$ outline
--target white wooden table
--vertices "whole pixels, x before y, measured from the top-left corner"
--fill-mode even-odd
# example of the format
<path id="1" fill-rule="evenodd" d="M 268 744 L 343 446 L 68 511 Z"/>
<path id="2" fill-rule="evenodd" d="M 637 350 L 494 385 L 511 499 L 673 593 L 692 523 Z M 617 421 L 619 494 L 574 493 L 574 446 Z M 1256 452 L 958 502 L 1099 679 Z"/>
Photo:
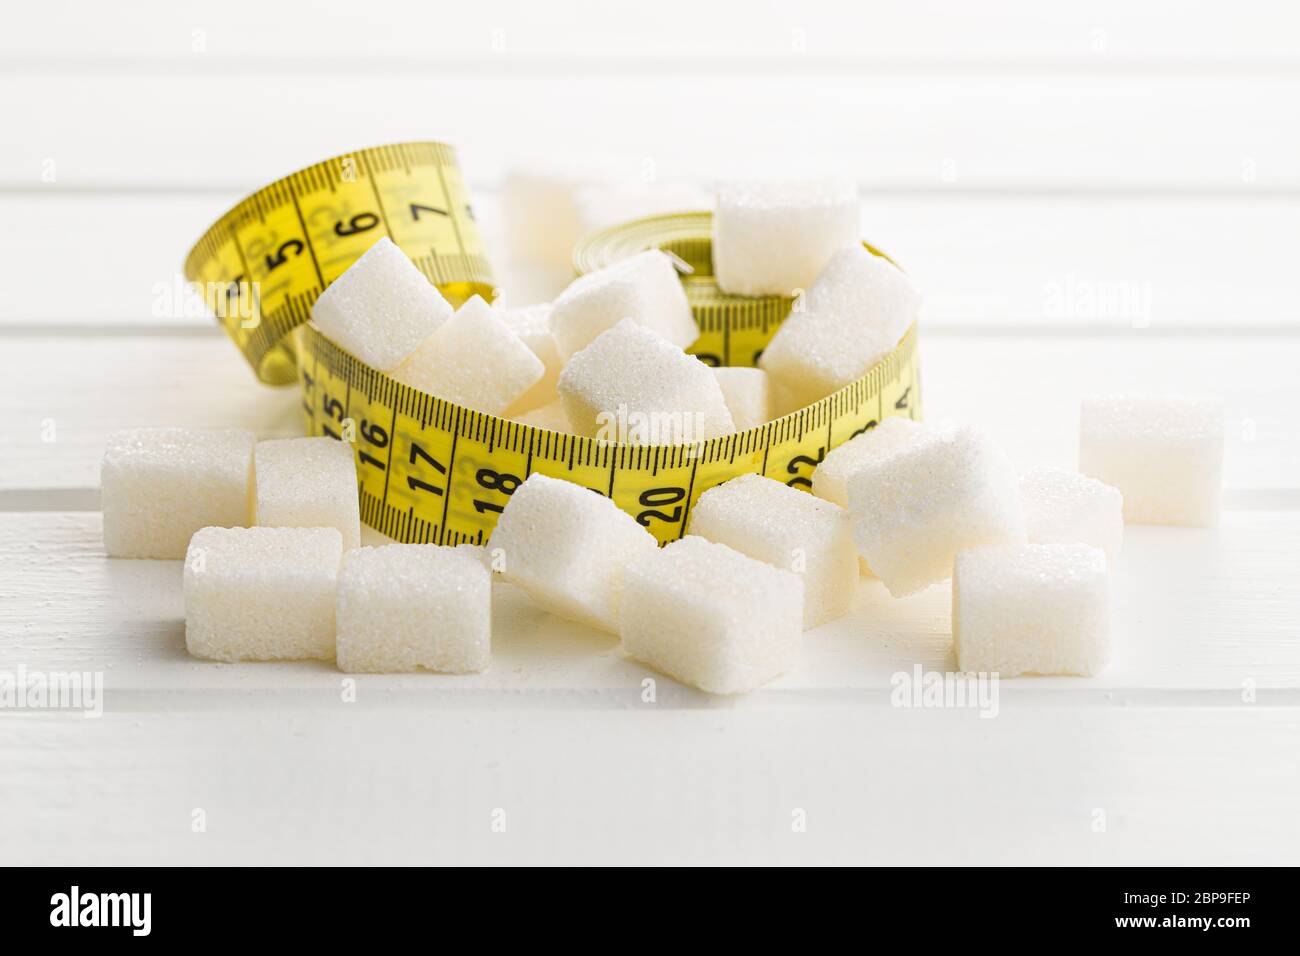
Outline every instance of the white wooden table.
<path id="1" fill-rule="evenodd" d="M 7 862 L 466 862 L 1295 863 L 1300 851 L 1300 509 L 1300 112 L 1294 5 L 1245 0 L 1226 19 L 1209 4 L 1100 2 L 1071 14 L 1016 0 L 953 10 L 927 3 L 732 8 L 670 2 L 634 30 L 610 8 L 591 4 L 474 6 L 453 22 L 428 4 L 325 3 L 309 18 L 246 0 L 201 9 L 151 0 L 126 19 L 92 4 L 45 3 L 0 37 L 0 262 L 0 669 L 102 671 L 104 717 L 0 710 L 0 840 Z M 980 422 L 1021 461 L 1074 465 L 1078 398 L 1089 391 L 1149 389 L 1221 393 L 1227 404 L 1226 514 L 1219 530 L 1130 527 L 1115 575 L 1115 662 L 1100 678 L 1003 681 L 997 716 L 890 706 L 893 674 L 952 669 L 947 587 L 898 602 L 864 579 L 851 617 L 809 633 L 799 669 L 742 700 L 714 700 L 659 678 L 655 703 L 643 702 L 644 669 L 623 658 L 614 639 L 545 615 L 509 586 L 497 588 L 493 665 L 484 675 L 363 677 L 347 702 L 343 676 L 326 665 L 215 665 L 185 654 L 179 562 L 108 561 L 101 552 L 97 466 L 108 431 L 134 425 L 243 425 L 266 437 L 298 434 L 297 394 L 260 387 L 212 322 L 158 305 L 192 239 L 243 193 L 288 170 L 363 144 L 432 137 L 458 144 L 489 241 L 504 250 L 499 180 L 513 161 L 619 155 L 659 177 L 704 182 L 718 174 L 830 167 L 862 182 L 865 232 L 906 265 L 929 293 L 921 343 L 926 417 Z M 547 291 L 528 267 L 496 256 L 505 286 L 517 293 Z"/>

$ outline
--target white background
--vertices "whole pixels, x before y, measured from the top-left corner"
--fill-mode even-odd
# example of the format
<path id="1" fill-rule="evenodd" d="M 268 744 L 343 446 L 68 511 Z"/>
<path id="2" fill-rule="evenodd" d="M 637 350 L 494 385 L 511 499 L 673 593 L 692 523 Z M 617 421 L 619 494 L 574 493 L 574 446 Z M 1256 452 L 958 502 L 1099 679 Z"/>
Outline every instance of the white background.
<path id="1" fill-rule="evenodd" d="M 8 862 L 991 862 L 1158 863 L 1295 862 L 1300 851 L 1300 270 L 1300 19 L 1292 2 L 894 3 L 429 3 L 134 3 L 130 8 L 45 1 L 10 15 L 0 55 L 0 668 L 102 670 L 107 687 L 103 719 L 0 712 L 0 837 Z M 800 669 L 740 701 L 709 699 L 660 678 L 657 704 L 641 703 L 642 668 L 622 657 L 615 640 L 543 615 L 510 588 L 499 589 L 493 668 L 482 676 L 364 678 L 354 704 L 340 702 L 340 674 L 323 665 L 209 665 L 184 654 L 179 562 L 108 562 L 102 555 L 97 508 L 98 463 L 107 431 L 147 424 L 244 425 L 267 437 L 299 433 L 296 394 L 260 387 L 210 320 L 159 313 L 158 296 L 203 228 L 243 194 L 294 168 L 361 146 L 423 137 L 456 144 L 505 286 L 539 292 L 554 279 L 511 257 L 500 186 L 512 167 L 610 168 L 703 188 L 718 175 L 819 170 L 852 174 L 862 186 L 864 233 L 906 265 L 928 294 L 921 349 L 927 417 L 978 421 L 1022 463 L 1075 464 L 1078 397 L 1093 390 L 1176 390 L 1222 394 L 1227 406 L 1226 514 L 1220 530 L 1130 528 L 1116 573 L 1115 662 L 1100 678 L 1005 681 L 998 718 L 890 707 L 891 674 L 952 667 L 946 586 L 900 602 L 864 580 L 852 618 L 810 633 Z"/>

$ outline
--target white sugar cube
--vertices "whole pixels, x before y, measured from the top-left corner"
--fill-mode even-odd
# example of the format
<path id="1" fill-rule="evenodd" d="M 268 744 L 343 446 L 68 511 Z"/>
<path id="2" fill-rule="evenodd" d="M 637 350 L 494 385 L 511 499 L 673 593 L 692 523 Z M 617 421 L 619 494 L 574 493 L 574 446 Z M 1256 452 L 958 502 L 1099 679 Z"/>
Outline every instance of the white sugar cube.
<path id="1" fill-rule="evenodd" d="M 798 181 L 730 182 L 719 184 L 713 223 L 712 254 L 714 275 L 721 290 L 743 296 L 793 296 L 813 282 L 836 249 L 859 241 L 859 209 L 856 184 L 843 178 Z"/>
<path id="2" fill-rule="evenodd" d="M 542 264 L 565 270 L 571 270 L 574 244 L 581 238 L 582 228 L 574 202 L 573 194 L 578 185 L 577 177 L 566 168 L 509 168 L 503 178 L 501 186 L 502 211 L 506 224 L 507 256 L 516 262 Z"/>
<path id="3" fill-rule="evenodd" d="M 599 336 L 567 362 L 556 385 L 570 422 L 578 434 L 634 444 L 667 444 L 699 441 L 732 432 L 736 430 L 719 384 L 710 367 L 635 322 L 626 319 Z"/>
<path id="4" fill-rule="evenodd" d="M 175 428 L 144 428 L 115 432 L 108 437 L 101 468 L 101 503 L 105 551 L 112 557 L 182 559 L 193 533 L 206 526 L 244 526 L 251 521 L 250 496 L 254 435 L 249 431 Z"/>
<path id="5" fill-rule="evenodd" d="M 516 264 L 542 265 L 572 274 L 574 245 L 590 230 L 578 206 L 577 193 L 584 188 L 611 187 L 620 180 L 634 175 L 636 163 L 632 159 L 608 155 L 585 154 L 558 161 L 537 156 L 520 157 L 509 162 L 501 183 L 501 202 L 505 226 L 505 254 Z"/>
<path id="6" fill-rule="evenodd" d="M 655 537 L 609 499 L 583 486 L 535 473 L 515 490 L 499 519 L 488 543 L 488 552 L 498 564 L 504 580 L 520 586 L 541 605 L 555 614 L 613 632 L 617 632 L 623 567 L 630 558 L 657 550 Z"/>
<path id="7" fill-rule="evenodd" d="M 548 302 L 520 307 L 503 307 L 496 310 L 498 314 L 519 338 L 543 364 L 543 376 L 511 405 L 512 412 L 519 414 L 558 401 L 555 385 L 563 364 L 551 328 L 550 316 L 552 307 Z"/>
<path id="8" fill-rule="evenodd" d="M 626 567 L 620 632 L 626 653 L 682 682 L 715 694 L 735 694 L 753 690 L 795 666 L 802 632 L 803 582 L 800 576 L 749 557 L 729 547 L 692 535 L 630 561 Z"/>
<path id="9" fill-rule="evenodd" d="M 544 376 L 544 364 L 482 297 L 474 296 L 420 345 L 392 374 L 395 379 L 446 400 L 496 415 L 503 415 Z"/>
<path id="10" fill-rule="evenodd" d="M 1021 491 L 1029 543 L 1085 543 L 1102 549 L 1112 561 L 1120 551 L 1123 535 L 1123 497 L 1117 489 L 1079 473 L 1049 466 L 1039 466 L 1021 474 Z"/>
<path id="11" fill-rule="evenodd" d="M 902 449 L 914 446 L 930 431 L 925 425 L 907 418 L 895 416 L 885 419 L 873 427 L 831 450 L 815 469 L 812 480 L 812 491 L 817 496 L 844 507 L 848 506 L 848 479 L 866 465 L 883 459 Z"/>
<path id="12" fill-rule="evenodd" d="M 858 245 L 844 248 L 835 254 L 809 290 L 800 309 L 798 302 L 761 355 L 760 366 L 770 373 L 796 407 L 807 406 L 864 376 L 870 367 L 894 350 L 919 314 L 920 296 L 910 280 L 889 262 Z"/>
<path id="13" fill-rule="evenodd" d="M 772 403 L 767 373 L 761 369 L 741 367 L 715 367 L 713 372 L 722 390 L 725 401 L 737 431 L 743 431 L 761 426 L 772 419 Z"/>
<path id="14" fill-rule="evenodd" d="M 805 586 L 804 628 L 812 628 L 845 615 L 850 610 L 858 576 L 858 562 L 848 513 L 844 508 L 763 476 L 748 473 L 705 491 L 691 511 L 690 533 L 728 546 L 752 558 L 801 574 Z"/>
<path id="15" fill-rule="evenodd" d="M 916 317 L 922 298 L 912 281 L 888 259 L 873 253 L 860 243 L 853 243 L 836 250 L 805 295 L 805 305 L 809 311 L 838 315 L 856 316 L 865 330 L 884 330 L 880 337 L 897 341 Z"/>
<path id="16" fill-rule="evenodd" d="M 1080 471 L 1118 489 L 1123 494 L 1123 513 L 1125 521 L 1135 523 L 1214 527 L 1219 521 L 1224 439 L 1224 410 L 1218 400 L 1181 397 L 1132 396 L 1087 397 L 1082 404 L 1080 444 Z"/>
<path id="17" fill-rule="evenodd" d="M 452 315 L 452 307 L 398 246 L 385 237 L 380 239 L 327 287 L 312 307 L 312 320 L 316 327 L 336 344 L 371 366 L 382 371 L 392 371 L 442 324 Z"/>
<path id="18" fill-rule="evenodd" d="M 1095 675 L 1109 662 L 1111 652 L 1107 563 L 1104 552 L 1090 545 L 1077 544 L 1036 544 L 980 548 L 962 552 L 956 558 L 952 586 L 952 628 L 959 669 L 964 672 L 996 672 L 1003 677 L 1031 674 Z"/>
<path id="19" fill-rule="evenodd" d="M 396 673 L 425 669 L 447 673 L 470 673 L 485 670 L 490 660 L 491 608 L 491 574 L 481 556 L 463 549 L 420 544 L 394 544 L 347 551 L 339 574 L 337 604 L 337 664 L 342 671 L 353 673 Z"/>
<path id="20" fill-rule="evenodd" d="M 335 528 L 253 528 L 204 528 L 193 536 L 186 555 L 183 579 L 187 648 L 193 656 L 225 661 L 260 660 L 335 659 L 335 592 L 344 542 Z"/>
<path id="21" fill-rule="evenodd" d="M 622 320 L 631 320 L 684 350 L 698 338 L 699 332 L 677 272 L 668 257 L 657 250 L 648 250 L 574 280 L 555 300 L 551 316 L 552 331 L 562 358 L 569 358 Z"/>
<path id="22" fill-rule="evenodd" d="M 908 595 L 950 577 L 957 552 L 986 545 L 1024 543 L 1026 534 L 1017 474 L 1006 455 L 975 428 L 945 429 L 887 457 L 864 465 L 848 479 L 848 497 L 858 551 L 895 597 Z"/>
<path id="23" fill-rule="evenodd" d="M 561 433 L 572 433 L 573 429 L 561 401 L 557 401 L 515 416 L 514 419 L 520 423 Z"/>
<path id="24" fill-rule="evenodd" d="M 768 380 L 772 419 L 776 420 L 798 412 L 809 404 L 802 390 L 796 387 L 792 389 L 785 386 L 782 381 L 769 374 Z"/>
<path id="25" fill-rule="evenodd" d="M 264 441 L 257 444 L 255 451 L 255 522 L 260 526 L 309 528 L 334 527 L 341 533 L 345 549 L 360 545 L 360 523 L 357 473 L 351 445 L 328 437 L 307 437 Z"/>
<path id="26" fill-rule="evenodd" d="M 487 570 L 492 571 L 492 557 L 488 552 L 486 546 L 470 543 L 463 543 L 452 546 L 451 550 L 468 556 L 484 566 Z"/>

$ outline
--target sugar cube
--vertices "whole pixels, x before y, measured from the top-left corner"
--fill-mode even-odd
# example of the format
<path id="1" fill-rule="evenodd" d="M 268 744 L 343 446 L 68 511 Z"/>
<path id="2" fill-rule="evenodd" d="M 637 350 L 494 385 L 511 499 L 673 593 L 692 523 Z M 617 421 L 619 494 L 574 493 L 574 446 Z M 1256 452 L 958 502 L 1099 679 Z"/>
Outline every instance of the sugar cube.
<path id="1" fill-rule="evenodd" d="M 995 672 L 1004 677 L 1031 674 L 1096 675 L 1110 659 L 1109 587 L 1105 552 L 1089 545 L 1056 543 L 985 547 L 961 552 L 956 557 L 952 586 L 952 628 L 959 669 L 964 672 Z"/>
<path id="2" fill-rule="evenodd" d="M 446 400 L 495 415 L 504 414 L 544 376 L 544 364 L 481 297 L 474 296 L 422 343 L 392 374 L 395 379 Z"/>
<path id="3" fill-rule="evenodd" d="M 496 311 L 509 327 L 543 364 L 543 376 L 511 405 L 512 412 L 518 414 L 558 401 L 558 394 L 555 387 L 563 363 L 552 333 L 550 317 L 552 307 L 548 302 L 520 307 L 502 307 Z"/>
<path id="4" fill-rule="evenodd" d="M 573 429 L 569 422 L 567 414 L 561 401 L 557 400 L 551 403 L 515 416 L 514 419 L 520 423 L 561 433 L 572 433 Z"/>
<path id="5" fill-rule="evenodd" d="M 257 660 L 335 659 L 335 594 L 344 541 L 335 528 L 252 528 L 203 528 L 193 536 L 186 555 L 183 578 L 187 650 L 194 656 L 224 661 Z"/>
<path id="6" fill-rule="evenodd" d="M 492 572 L 492 558 L 485 546 L 466 542 L 452 546 L 451 550 L 469 556 Z"/>
<path id="7" fill-rule="evenodd" d="M 394 369 L 453 314 L 451 306 L 399 247 L 386 237 L 382 237 L 324 290 L 312 307 L 312 321 L 319 330 L 339 346 L 373 367 L 386 372 Z"/>
<path id="8" fill-rule="evenodd" d="M 759 427 L 772 419 L 772 405 L 767 373 L 761 369 L 741 367 L 714 367 L 713 372 L 722 390 L 725 401 L 737 431 L 743 431 Z"/>
<path id="9" fill-rule="evenodd" d="M 867 464 L 887 457 L 896 451 L 913 446 L 921 440 L 928 430 L 923 424 L 907 418 L 895 416 L 886 419 L 828 452 L 822 462 L 815 468 L 812 480 L 812 492 L 819 497 L 844 507 L 848 506 L 847 482 L 849 478 Z"/>
<path id="10" fill-rule="evenodd" d="M 755 560 L 729 547 L 691 535 L 631 560 L 626 567 L 620 632 L 626 653 L 682 682 L 716 694 L 736 694 L 752 690 L 790 669 L 796 663 L 802 630 L 803 608 L 803 580 L 795 573 Z"/>
<path id="11" fill-rule="evenodd" d="M 667 444 L 698 441 L 733 432 L 735 427 L 718 381 L 708 366 L 634 321 L 625 318 L 567 361 L 557 385 L 569 421 L 579 435 L 638 444 Z"/>
<path id="12" fill-rule="evenodd" d="M 730 547 L 750 557 L 801 574 L 804 584 L 804 628 L 812 628 L 845 615 L 850 610 L 858 576 L 858 563 L 848 513 L 843 507 L 817 498 L 772 479 L 755 474 L 744 474 L 705 491 L 691 511 L 689 533 Z"/>
<path id="13" fill-rule="evenodd" d="M 809 311 L 857 317 L 866 330 L 882 330 L 881 337 L 895 344 L 915 319 L 921 302 L 920 293 L 910 279 L 888 259 L 872 252 L 859 242 L 837 249 L 807 291 L 804 302 Z"/>
<path id="14" fill-rule="evenodd" d="M 1214 527 L 1219 520 L 1224 438 L 1224 410 L 1219 400 L 1170 396 L 1158 397 L 1133 395 L 1086 398 L 1081 405 L 1080 471 L 1118 489 L 1123 495 L 1123 515 L 1126 522 L 1136 523 Z"/>
<path id="15" fill-rule="evenodd" d="M 793 181 L 736 181 L 719 184 L 713 222 L 712 255 L 715 278 L 722 291 L 740 296 L 792 296 L 812 283 L 837 248 L 859 241 L 859 210 L 856 184 L 843 178 Z"/>
<path id="16" fill-rule="evenodd" d="M 339 573 L 337 604 L 337 664 L 342 671 L 353 673 L 395 673 L 425 669 L 447 673 L 470 673 L 485 670 L 490 660 L 491 608 L 491 574 L 481 557 L 467 551 L 428 544 L 395 544 L 353 549 L 346 553 Z"/>
<path id="17" fill-rule="evenodd" d="M 360 545 L 360 523 L 357 475 L 352 446 L 325 436 L 261 441 L 255 448 L 255 520 L 258 525 L 272 527 L 334 527 L 341 533 L 345 549 Z"/>
<path id="18" fill-rule="evenodd" d="M 837 251 L 807 293 L 801 307 L 798 302 L 761 355 L 760 362 L 799 408 L 812 403 L 864 376 L 870 367 L 894 350 L 919 313 L 920 297 L 910 280 L 893 265 L 858 245 Z"/>
<path id="19" fill-rule="evenodd" d="M 229 429 L 143 428 L 115 432 L 108 437 L 101 468 L 101 503 L 105 551 L 112 557 L 182 559 L 193 533 L 206 526 L 243 526 L 251 522 L 250 496 L 254 435 L 248 431 Z"/>
<path id="20" fill-rule="evenodd" d="M 535 473 L 516 489 L 498 520 L 487 549 L 500 564 L 503 579 L 521 587 L 550 612 L 608 631 L 617 633 L 623 565 L 633 557 L 657 550 L 655 537 L 609 499 L 581 485 Z"/>
<path id="21" fill-rule="evenodd" d="M 610 187 L 635 173 L 635 162 L 629 158 L 585 153 L 580 156 L 566 157 L 563 162 L 536 156 L 519 157 L 509 160 L 501 184 L 502 211 L 507 227 L 504 231 L 505 253 L 516 264 L 538 264 L 572 274 L 573 247 L 588 231 L 589 225 L 583 218 L 575 195 L 584 187 Z"/>
<path id="22" fill-rule="evenodd" d="M 786 387 L 783 381 L 769 374 L 768 381 L 772 420 L 777 420 L 798 412 L 809 404 L 802 391 L 797 385 L 794 389 Z"/>
<path id="23" fill-rule="evenodd" d="M 576 177 L 566 170 L 539 168 L 510 168 L 504 175 L 501 186 L 502 207 L 507 226 L 504 238 L 508 241 L 507 256 L 514 261 L 546 264 L 557 269 L 571 270 L 573 246 L 581 237 L 582 228 L 573 199 L 573 191 L 577 186 Z"/>
<path id="24" fill-rule="evenodd" d="M 1026 531 L 1017 475 L 1007 456 L 981 433 L 969 427 L 942 430 L 888 456 L 862 465 L 848 480 L 848 497 L 858 551 L 895 597 L 905 596 L 951 576 L 954 556 L 961 550 L 987 545 L 1024 543 Z"/>
<path id="25" fill-rule="evenodd" d="M 1082 474 L 1051 466 L 1039 466 L 1021 473 L 1021 492 L 1029 543 L 1085 543 L 1102 549 L 1112 561 L 1120 551 L 1123 535 L 1123 497 L 1117 489 Z"/>
<path id="26" fill-rule="evenodd" d="M 683 349 L 691 345 L 700 334 L 677 272 L 668 257 L 657 250 L 647 250 L 574 280 L 555 300 L 551 317 L 552 329 L 561 357 L 567 359 L 587 346 L 601 334 L 623 320 L 630 320 Z"/>

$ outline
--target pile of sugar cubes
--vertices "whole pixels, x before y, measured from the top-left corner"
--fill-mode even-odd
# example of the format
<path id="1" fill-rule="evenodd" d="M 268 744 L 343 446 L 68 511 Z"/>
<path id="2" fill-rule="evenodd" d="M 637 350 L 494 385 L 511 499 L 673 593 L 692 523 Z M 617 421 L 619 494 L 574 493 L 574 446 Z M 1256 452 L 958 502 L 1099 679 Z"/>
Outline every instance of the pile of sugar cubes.
<path id="1" fill-rule="evenodd" d="M 1082 407 L 1079 472 L 1043 467 L 1021 472 L 979 428 L 887 418 L 828 453 L 814 471 L 811 494 L 755 473 L 706 489 L 690 510 L 686 536 L 665 547 L 611 500 L 576 484 L 535 472 L 515 489 L 485 546 L 362 545 L 353 449 L 329 437 L 257 441 L 250 432 L 155 428 L 117 433 L 109 441 L 102 468 L 103 541 L 111 557 L 183 559 L 187 649 L 196 656 L 223 661 L 321 659 L 349 672 L 477 672 L 490 665 L 492 579 L 515 585 L 557 616 L 619 635 L 627 655 L 704 691 L 728 695 L 754 689 L 796 665 L 803 632 L 850 614 L 859 577 L 872 574 L 896 598 L 951 580 L 953 642 L 959 669 L 1002 674 L 1095 674 L 1110 660 L 1109 577 L 1127 522 L 1210 526 L 1218 519 L 1224 412 L 1214 400 L 1133 396 L 1086 399 Z M 652 250 L 574 280 L 554 302 L 510 310 L 474 297 L 455 311 L 393 242 L 379 240 L 319 297 L 312 320 L 323 334 L 377 370 L 443 399 L 548 429 L 635 442 L 648 436 L 604 431 L 621 409 L 670 415 L 693 426 L 670 441 L 697 441 L 758 426 L 847 386 L 893 349 L 917 318 L 919 294 L 899 270 L 861 245 L 852 183 L 729 183 L 718 189 L 713 242 L 716 280 L 735 296 L 792 296 L 797 303 L 754 368 L 711 369 L 685 351 L 699 334 L 673 262 Z"/>

